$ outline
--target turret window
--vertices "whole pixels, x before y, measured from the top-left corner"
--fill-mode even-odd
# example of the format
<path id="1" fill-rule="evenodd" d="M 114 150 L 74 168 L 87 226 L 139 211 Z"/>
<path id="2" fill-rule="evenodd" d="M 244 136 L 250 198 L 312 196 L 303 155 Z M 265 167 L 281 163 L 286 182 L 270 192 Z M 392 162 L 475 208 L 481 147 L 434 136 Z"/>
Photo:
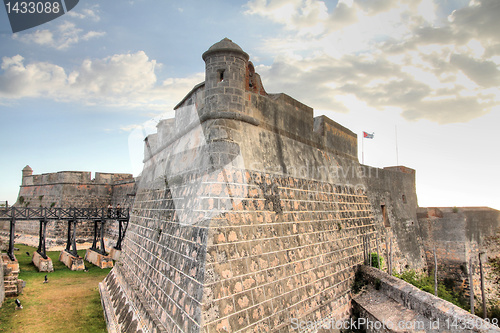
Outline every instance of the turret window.
<path id="1" fill-rule="evenodd" d="M 219 76 L 218 82 L 222 82 L 224 79 L 224 74 L 225 70 L 223 69 L 219 70 L 218 71 L 218 78 Z"/>

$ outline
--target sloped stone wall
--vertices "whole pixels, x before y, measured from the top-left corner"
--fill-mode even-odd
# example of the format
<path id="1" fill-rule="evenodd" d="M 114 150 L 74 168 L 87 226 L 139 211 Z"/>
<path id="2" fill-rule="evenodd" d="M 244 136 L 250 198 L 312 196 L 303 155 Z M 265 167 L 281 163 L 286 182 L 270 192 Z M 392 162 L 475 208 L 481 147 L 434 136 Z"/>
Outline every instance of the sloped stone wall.
<path id="1" fill-rule="evenodd" d="M 169 332 L 192 332 L 205 327 L 210 331 L 232 332 L 247 327 L 257 330 L 284 327 L 288 327 L 292 318 L 311 318 L 330 316 L 345 318 L 350 314 L 350 287 L 354 277 L 354 267 L 363 261 L 361 235 L 374 233 L 376 229 L 369 201 L 365 193 L 360 189 L 327 183 L 244 170 L 231 170 L 228 177 L 196 187 L 197 194 L 205 198 L 196 213 L 201 214 L 212 211 L 223 191 L 231 192 L 238 203 L 230 211 L 192 225 L 179 224 L 170 189 L 164 188 L 139 190 L 134 208 L 138 216 L 133 219 L 126 238 L 120 270 L 131 284 L 128 288 L 144 295 L 148 305 Z M 186 191 L 196 188 L 187 186 Z"/>
<path id="2" fill-rule="evenodd" d="M 186 148 L 183 138 L 173 141 L 168 149 L 158 151 L 147 163 L 138 187 L 131 220 L 119 265 L 102 287 L 110 294 L 129 295 L 115 298 L 129 304 L 130 316 L 118 308 L 107 308 L 110 317 L 123 318 L 117 325 L 124 329 L 135 320 L 144 328 L 160 327 L 170 332 L 235 332 L 239 330 L 289 330 L 292 319 L 336 318 L 344 319 L 350 316 L 351 287 L 356 266 L 362 262 L 362 240 L 364 235 L 371 235 L 370 249 L 376 249 L 376 237 L 382 251 L 387 231 L 369 199 L 366 176 L 357 172 L 358 162 L 285 137 L 252 124 L 227 120 L 207 120 L 202 125 L 202 132 L 194 130 L 185 134 L 187 141 L 204 142 L 203 137 L 215 137 L 212 133 L 227 133 L 234 141 L 208 141 L 203 148 Z M 147 316 L 132 309 L 147 309 Z M 286 174 L 280 168 L 284 162 L 288 167 Z M 111 287 L 108 281 L 122 281 Z M 281 150 L 275 148 L 280 140 Z M 143 302 L 135 295 L 142 295 Z"/>
<path id="3" fill-rule="evenodd" d="M 351 287 L 356 266 L 363 261 L 363 237 L 370 236 L 370 249 L 383 245 L 391 225 L 385 227 L 379 212 L 373 206 L 368 177 L 357 159 L 357 135 L 326 117 L 313 118 L 313 109 L 284 94 L 263 94 L 251 92 L 244 75 L 248 70 L 248 55 L 227 38 L 209 48 L 203 58 L 206 62 L 206 81 L 193 89 L 176 108 L 176 118 L 160 123 L 159 133 L 146 137 L 145 164 L 137 192 L 120 262 L 100 286 L 103 302 L 110 326 L 122 331 L 134 327 L 141 331 L 194 332 L 290 332 L 292 320 L 347 319 L 351 310 Z M 392 211 L 393 222 L 416 219 L 416 197 L 413 193 L 408 204 Z M 387 171 L 385 180 L 378 183 L 374 191 L 385 195 L 385 200 L 391 200 L 399 191 L 389 189 L 391 172 Z M 414 175 L 401 174 L 400 183 L 414 190 Z M 409 247 L 398 245 L 410 243 L 394 243 L 403 258 Z M 424 266 L 421 258 L 410 262 L 416 266 Z"/>

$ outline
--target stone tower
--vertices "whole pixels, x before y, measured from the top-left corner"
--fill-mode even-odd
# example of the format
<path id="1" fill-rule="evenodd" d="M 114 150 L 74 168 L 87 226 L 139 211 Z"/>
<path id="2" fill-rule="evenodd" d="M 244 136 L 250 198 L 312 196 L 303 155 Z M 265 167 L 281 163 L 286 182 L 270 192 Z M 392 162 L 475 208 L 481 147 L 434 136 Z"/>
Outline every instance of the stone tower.
<path id="1" fill-rule="evenodd" d="M 31 176 L 33 173 L 33 172 L 32 168 L 28 165 L 27 165 L 23 168 L 22 172 L 22 176 L 24 180 L 25 177 Z"/>
<path id="2" fill-rule="evenodd" d="M 157 132 L 146 140 L 146 156 L 120 261 L 99 287 L 109 327 L 119 331 L 136 332 L 290 332 L 297 321 L 343 319 L 350 317 L 351 288 L 355 267 L 363 261 L 363 237 L 369 236 L 372 250 L 376 243 L 383 244 L 387 233 L 416 232 L 416 196 L 414 190 L 414 173 L 398 173 L 398 186 L 389 190 L 394 171 L 379 171 L 385 178 L 368 181 L 357 158 L 357 135 L 324 116 L 314 118 L 311 108 L 284 94 L 267 94 L 246 53 L 229 39 L 224 39 L 202 54 L 206 64 L 206 81 L 194 87 L 176 107 L 175 119 L 161 122 Z M 421 253 L 410 254 L 407 235 L 394 247 L 395 257 L 412 267 L 424 266 Z M 412 222 L 404 230 L 390 227 L 399 219 Z M 405 205 L 391 205 L 403 193 L 406 199 Z M 378 200 L 383 200 L 384 208 L 391 213 L 382 217 Z"/>
<path id="3" fill-rule="evenodd" d="M 214 111 L 219 112 L 229 111 L 244 112 L 244 103 L 243 98 L 245 90 L 245 77 L 247 69 L 249 57 L 239 46 L 228 39 L 225 38 L 211 47 L 201 56 L 205 62 L 205 112 L 210 112 Z"/>

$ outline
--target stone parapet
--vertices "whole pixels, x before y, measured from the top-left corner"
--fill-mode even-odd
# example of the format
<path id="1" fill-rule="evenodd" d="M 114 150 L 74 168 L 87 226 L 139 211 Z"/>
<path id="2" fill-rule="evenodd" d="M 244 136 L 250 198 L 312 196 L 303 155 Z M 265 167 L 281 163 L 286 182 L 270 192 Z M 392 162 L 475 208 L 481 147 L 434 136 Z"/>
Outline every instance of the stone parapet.
<path id="1" fill-rule="evenodd" d="M 500 327 L 492 325 L 478 317 L 473 315 L 453 304 L 419 289 L 404 281 L 389 275 L 375 268 L 366 266 L 360 266 L 361 278 L 371 286 L 368 291 L 355 297 L 354 301 L 359 313 L 367 319 L 380 323 L 392 323 L 394 329 L 383 330 L 374 328 L 366 332 L 403 332 L 409 330 L 413 332 L 500 332 Z"/>

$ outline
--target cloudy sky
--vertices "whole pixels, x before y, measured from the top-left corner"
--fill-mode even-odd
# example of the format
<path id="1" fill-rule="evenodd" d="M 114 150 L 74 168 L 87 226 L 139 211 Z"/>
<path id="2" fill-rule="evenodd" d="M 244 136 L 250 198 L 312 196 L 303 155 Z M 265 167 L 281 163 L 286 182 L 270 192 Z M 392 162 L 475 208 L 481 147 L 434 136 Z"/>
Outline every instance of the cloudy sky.
<path id="1" fill-rule="evenodd" d="M 137 126 L 173 108 L 194 85 L 204 80 L 202 53 L 225 36 L 231 39 L 249 53 L 268 93 L 284 92 L 315 109 L 315 115 L 324 114 L 359 134 L 359 160 L 378 168 L 398 164 L 417 169 L 417 192 L 420 206 L 488 206 L 500 209 L 499 181 L 500 65 L 500 0 L 266 0 L 232 1 L 170 0 L 102 1 L 82 0 L 73 10 L 55 20 L 16 34 L 11 33 L 5 9 L 0 7 L 0 200 L 16 201 L 23 166 L 29 164 L 36 174 L 67 170 L 114 172 L 137 172 L 129 156 L 129 137 Z M 363 130 L 375 134 L 374 140 L 361 140 Z"/>

